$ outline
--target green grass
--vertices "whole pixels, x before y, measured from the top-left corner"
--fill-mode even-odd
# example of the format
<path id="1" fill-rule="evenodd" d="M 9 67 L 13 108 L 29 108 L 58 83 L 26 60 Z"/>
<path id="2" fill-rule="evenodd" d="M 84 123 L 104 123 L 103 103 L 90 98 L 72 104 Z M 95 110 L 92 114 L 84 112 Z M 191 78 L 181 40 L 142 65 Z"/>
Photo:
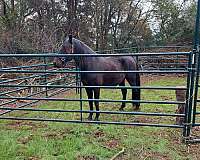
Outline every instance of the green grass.
<path id="1" fill-rule="evenodd" d="M 62 123 L 39 122 L 19 121 L 6 121 L 0 120 L 0 160 L 83 160 L 93 160 L 97 159 L 102 160 L 108 160 L 124 148 L 125 152 L 116 159 L 121 160 L 133 160 L 137 159 L 156 160 L 164 159 L 181 160 L 196 160 L 200 155 L 200 147 L 193 145 L 187 146 L 181 142 L 181 130 L 177 129 L 164 128 L 146 127 L 127 126 L 105 125 L 78 124 Z M 153 123 L 174 124 L 175 120 L 174 118 L 166 117 L 153 117 L 118 115 L 103 115 L 99 118 L 104 121 L 119 121 L 134 122 Z M 76 120 L 80 118 L 80 114 L 64 113 L 55 113 L 57 114 L 42 112 L 14 112 L 9 114 L 9 116 L 38 117 L 66 119 L 72 119 Z M 149 100 L 175 100 L 175 91 L 164 91 L 142 90 L 142 99 Z M 185 78 L 181 77 L 172 77 L 170 78 L 162 77 L 158 79 L 142 82 L 147 86 L 153 85 L 158 86 L 170 86 L 185 85 Z M 177 105 L 166 105 L 142 104 L 141 111 L 148 112 L 153 112 L 174 113 Z M 41 108 L 68 109 L 79 109 L 79 102 L 48 102 L 34 107 Z M 117 99 L 121 99 L 121 95 L 120 91 L 104 90 L 101 93 L 101 98 Z M 101 110 L 113 110 L 118 111 L 120 105 L 119 103 L 113 104 L 100 103 Z M 78 98 L 78 96 L 73 91 L 63 96 L 68 97 Z M 132 111 L 132 107 L 130 103 L 125 109 L 127 111 Z M 88 109 L 87 103 L 84 103 L 84 110 Z M 84 114 L 84 120 L 88 114 Z M 129 100 L 131 95 L 130 93 L 129 93 Z M 86 98 L 85 92 L 84 97 Z"/>

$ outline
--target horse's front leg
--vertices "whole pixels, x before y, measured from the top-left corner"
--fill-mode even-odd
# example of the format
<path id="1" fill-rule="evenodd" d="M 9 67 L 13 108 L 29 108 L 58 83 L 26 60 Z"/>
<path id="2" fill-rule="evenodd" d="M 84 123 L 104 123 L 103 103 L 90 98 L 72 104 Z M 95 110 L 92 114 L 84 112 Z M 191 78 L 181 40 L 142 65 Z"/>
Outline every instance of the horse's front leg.
<path id="1" fill-rule="evenodd" d="M 88 99 L 93 99 L 93 92 L 92 88 L 85 88 L 86 90 L 86 94 L 87 92 Z M 90 112 L 91 111 L 93 111 L 93 101 L 89 101 Z M 91 121 L 92 119 L 93 113 L 89 113 L 88 120 Z"/>
<path id="2" fill-rule="evenodd" d="M 126 100 L 127 93 L 127 89 L 126 88 L 122 88 L 121 91 L 122 92 L 123 100 Z M 122 102 L 121 108 L 118 110 L 123 111 L 124 107 L 125 109 L 126 103 L 124 102 Z M 125 87 L 125 79 L 123 82 L 119 84 L 120 85 L 118 86 Z"/>
<path id="3" fill-rule="evenodd" d="M 97 100 L 99 100 L 100 94 L 100 88 L 95 88 L 94 91 L 94 98 Z M 98 112 L 99 110 L 99 101 L 95 101 L 96 111 Z M 95 117 L 94 121 L 99 121 L 99 118 L 100 114 L 101 113 L 96 113 L 96 117 Z"/>

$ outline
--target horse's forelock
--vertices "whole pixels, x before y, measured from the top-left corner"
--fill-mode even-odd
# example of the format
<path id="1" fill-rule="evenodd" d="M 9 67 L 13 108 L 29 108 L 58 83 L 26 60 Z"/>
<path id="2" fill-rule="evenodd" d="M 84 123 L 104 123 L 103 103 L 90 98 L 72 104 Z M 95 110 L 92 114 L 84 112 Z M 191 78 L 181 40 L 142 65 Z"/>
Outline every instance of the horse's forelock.
<path id="1" fill-rule="evenodd" d="M 64 41 L 64 44 L 67 45 L 71 45 L 69 37 L 66 37 Z M 74 38 L 72 38 L 72 44 L 76 44 L 77 42 L 81 42 L 80 41 Z"/>
<path id="2" fill-rule="evenodd" d="M 70 44 L 69 42 L 69 38 L 67 36 L 64 41 L 64 45 L 66 46 Z"/>

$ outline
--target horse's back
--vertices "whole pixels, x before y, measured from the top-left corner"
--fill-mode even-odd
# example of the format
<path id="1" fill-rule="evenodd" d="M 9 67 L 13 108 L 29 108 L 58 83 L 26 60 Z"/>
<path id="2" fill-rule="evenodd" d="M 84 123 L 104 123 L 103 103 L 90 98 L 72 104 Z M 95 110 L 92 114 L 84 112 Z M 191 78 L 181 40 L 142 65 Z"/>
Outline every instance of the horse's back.
<path id="1" fill-rule="evenodd" d="M 136 58 L 131 56 L 121 56 L 123 57 L 118 57 L 118 58 L 122 65 L 125 71 L 126 70 L 137 70 L 138 69 L 137 65 L 138 67 L 137 63 Z"/>

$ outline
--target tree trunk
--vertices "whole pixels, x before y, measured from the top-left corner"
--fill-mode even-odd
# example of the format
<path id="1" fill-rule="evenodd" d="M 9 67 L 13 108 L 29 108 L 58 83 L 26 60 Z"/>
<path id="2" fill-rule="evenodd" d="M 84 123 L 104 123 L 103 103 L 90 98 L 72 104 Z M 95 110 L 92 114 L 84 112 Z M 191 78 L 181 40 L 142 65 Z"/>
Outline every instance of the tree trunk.
<path id="1" fill-rule="evenodd" d="M 15 0 L 11 0 L 11 10 L 13 13 L 15 8 L 14 1 Z"/>
<path id="2" fill-rule="evenodd" d="M 6 16 L 7 12 L 6 3 L 4 0 L 1 0 L 1 16 Z"/>
<path id="3" fill-rule="evenodd" d="M 68 13 L 68 25 L 65 30 L 65 34 L 71 34 L 75 36 L 78 36 L 78 30 L 79 26 L 78 23 L 77 14 L 76 16 L 77 12 L 78 0 L 69 0 L 67 1 Z"/>

